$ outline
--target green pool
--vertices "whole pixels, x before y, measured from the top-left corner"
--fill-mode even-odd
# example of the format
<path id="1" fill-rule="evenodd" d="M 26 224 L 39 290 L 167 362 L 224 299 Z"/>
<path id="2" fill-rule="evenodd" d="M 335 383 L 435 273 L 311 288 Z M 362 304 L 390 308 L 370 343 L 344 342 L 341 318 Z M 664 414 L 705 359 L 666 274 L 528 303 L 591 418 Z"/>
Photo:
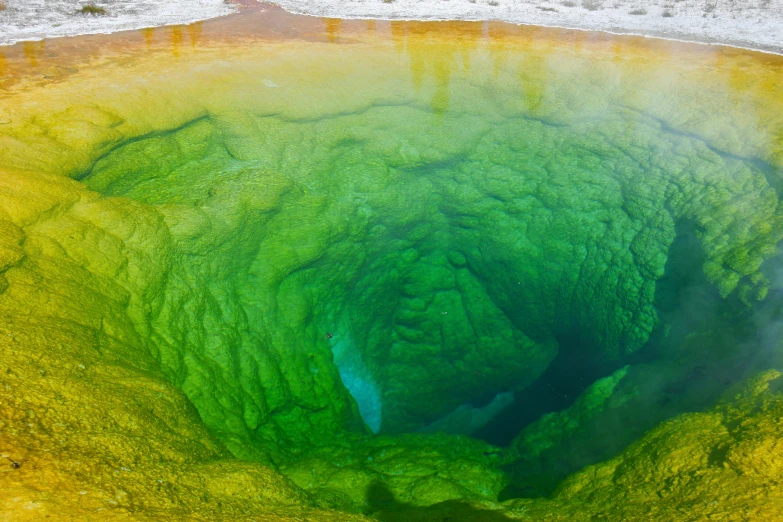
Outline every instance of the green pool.
<path id="1" fill-rule="evenodd" d="M 202 25 L 9 47 L 0 61 L 0 360 L 0 439 L 11 485 L 6 495 L 13 516 L 110 516 L 157 520 L 302 520 L 694 520 L 751 513 L 747 520 L 777 520 L 783 403 L 779 383 L 782 291 L 783 71 L 781 58 L 731 49 L 489 23 L 348 22 L 297 17 L 266 7 Z"/>

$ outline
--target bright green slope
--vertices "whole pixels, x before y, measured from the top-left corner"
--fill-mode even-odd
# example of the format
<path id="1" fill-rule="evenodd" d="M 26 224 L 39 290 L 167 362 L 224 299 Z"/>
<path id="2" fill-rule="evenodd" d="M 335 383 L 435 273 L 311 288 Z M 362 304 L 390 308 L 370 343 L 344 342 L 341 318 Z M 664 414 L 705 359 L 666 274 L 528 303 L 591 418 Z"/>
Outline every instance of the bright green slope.
<path id="1" fill-rule="evenodd" d="M 679 222 L 695 222 L 701 242 L 703 269 L 725 296 L 741 286 L 742 297 L 755 299 L 766 290 L 756 271 L 781 236 L 777 193 L 766 183 L 762 165 L 714 150 L 701 139 L 668 131 L 656 120 L 624 108 L 607 108 L 601 117 L 554 126 L 524 113 L 482 112 L 453 103 L 446 112 L 409 105 L 368 107 L 361 112 L 303 120 L 249 114 L 255 124 L 242 127 L 218 115 L 198 119 L 179 129 L 117 147 L 98 161 L 83 182 L 105 195 L 128 197 L 157 207 L 163 213 L 175 240 L 172 285 L 157 321 L 168 337 L 155 338 L 163 365 L 212 426 L 242 424 L 276 438 L 277 428 L 292 438 L 304 437 L 338 410 L 346 412 L 329 349 L 371 428 L 394 432 L 417 429 L 477 396 L 523 387 L 539 376 L 556 354 L 559 338 L 577 338 L 594 357 L 618 360 L 642 347 L 657 326 L 656 282 L 662 275 Z M 297 408 L 290 409 L 290 393 L 298 398 Z M 277 386 L 283 377 L 293 389 Z"/>

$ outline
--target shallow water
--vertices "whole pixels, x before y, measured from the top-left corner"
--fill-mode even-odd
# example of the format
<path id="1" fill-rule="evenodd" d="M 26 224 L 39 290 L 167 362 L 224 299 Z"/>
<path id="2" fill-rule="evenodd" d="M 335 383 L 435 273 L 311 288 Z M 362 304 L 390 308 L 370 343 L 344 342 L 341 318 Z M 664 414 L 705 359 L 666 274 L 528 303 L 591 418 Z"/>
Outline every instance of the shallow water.
<path id="1" fill-rule="evenodd" d="M 295 17 L 270 8 L 252 8 L 243 14 L 203 24 L 8 47 L 0 60 L 0 155 L 4 172 L 0 217 L 23 230 L 23 262 L 3 263 L 0 300 L 12 328 L 21 315 L 53 318 L 85 326 L 119 344 L 108 350 L 123 365 L 139 358 L 185 393 L 208 428 L 238 457 L 285 464 L 304 448 L 343 440 L 346 432 L 400 433 L 426 431 L 472 434 L 520 453 L 524 462 L 503 461 L 514 480 L 507 497 L 547 495 L 562 478 L 588 464 L 612 457 L 665 418 L 710 407 L 734 383 L 778 363 L 779 243 L 783 237 L 779 192 L 783 170 L 782 59 L 738 50 L 488 23 L 361 22 Z M 411 493 L 409 502 L 425 506 L 428 501 Z M 288 470 L 300 487 L 308 481 Z"/>

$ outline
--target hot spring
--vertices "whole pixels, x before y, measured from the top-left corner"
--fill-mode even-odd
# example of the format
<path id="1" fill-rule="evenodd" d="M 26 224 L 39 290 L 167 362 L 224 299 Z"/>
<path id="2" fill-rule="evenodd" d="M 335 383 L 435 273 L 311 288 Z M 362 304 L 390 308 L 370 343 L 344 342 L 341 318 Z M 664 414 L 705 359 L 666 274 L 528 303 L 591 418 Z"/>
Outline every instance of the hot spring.
<path id="1" fill-rule="evenodd" d="M 366 22 L 298 17 L 267 7 L 203 24 L 17 45 L 0 53 L 0 438 L 3 513 L 10 520 L 354 520 L 780 520 L 783 426 L 781 338 L 783 206 L 783 58 L 735 49 L 492 23 Z"/>

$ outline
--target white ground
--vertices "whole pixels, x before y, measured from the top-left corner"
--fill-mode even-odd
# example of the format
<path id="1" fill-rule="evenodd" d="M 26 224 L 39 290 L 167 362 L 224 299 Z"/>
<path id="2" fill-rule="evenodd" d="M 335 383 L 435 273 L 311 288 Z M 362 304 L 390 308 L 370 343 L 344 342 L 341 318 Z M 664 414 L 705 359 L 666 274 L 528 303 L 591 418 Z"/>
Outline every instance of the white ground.
<path id="1" fill-rule="evenodd" d="M 783 0 L 274 0 L 290 12 L 328 17 L 439 20 L 450 19 L 479 20 L 502 20 L 515 23 L 645 35 L 711 43 L 721 43 L 783 54 Z M 96 0 L 93 4 L 107 9 L 107 16 L 80 15 L 75 12 L 89 0 L 0 0 L 8 7 L 0 12 L 0 45 L 47 37 L 106 32 L 196 21 L 228 14 L 235 9 L 221 0 Z"/>
<path id="2" fill-rule="evenodd" d="M 37 0 L 0 0 L 0 4 L 4 4 L 6 8 L 0 11 L 0 45 L 6 45 L 25 40 L 39 40 L 46 37 L 67 36 L 83 34 L 106 33 L 164 25 L 188 23 L 225 15 L 234 12 L 235 8 L 221 0 Z M 101 16 L 78 14 L 77 10 L 88 4 L 105 8 L 107 15 Z"/>
<path id="3" fill-rule="evenodd" d="M 719 43 L 768 51 L 783 54 L 783 0 L 314 0 L 273 0 L 290 12 L 330 17 L 439 20 L 444 19 L 485 20 L 501 20 L 515 23 L 602 31 L 625 34 L 634 34 L 711 43 Z"/>

